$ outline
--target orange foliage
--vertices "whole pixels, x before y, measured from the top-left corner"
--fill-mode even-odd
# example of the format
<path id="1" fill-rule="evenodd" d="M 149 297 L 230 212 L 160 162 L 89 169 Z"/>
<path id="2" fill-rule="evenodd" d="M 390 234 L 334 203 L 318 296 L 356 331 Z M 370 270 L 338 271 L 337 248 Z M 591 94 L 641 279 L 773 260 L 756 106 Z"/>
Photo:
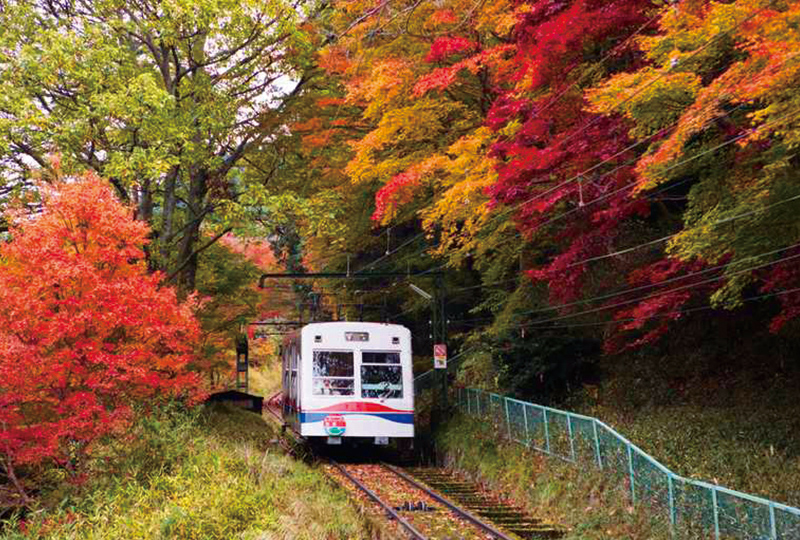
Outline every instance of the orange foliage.
<path id="1" fill-rule="evenodd" d="M 120 431 L 131 420 L 134 406 L 172 397 L 201 398 L 199 377 L 188 369 L 201 331 L 194 315 L 195 301 L 179 302 L 172 288 L 160 285 L 164 275 L 148 273 L 143 253 L 149 231 L 147 225 L 133 219 L 132 210 L 117 202 L 107 182 L 89 173 L 83 178 L 44 189 L 43 209 L 40 215 L 17 219 L 11 228 L 12 240 L 0 247 L 0 443 L 3 453 L 19 464 L 51 459 L 60 462 L 76 452 L 85 452 L 97 438 Z"/>

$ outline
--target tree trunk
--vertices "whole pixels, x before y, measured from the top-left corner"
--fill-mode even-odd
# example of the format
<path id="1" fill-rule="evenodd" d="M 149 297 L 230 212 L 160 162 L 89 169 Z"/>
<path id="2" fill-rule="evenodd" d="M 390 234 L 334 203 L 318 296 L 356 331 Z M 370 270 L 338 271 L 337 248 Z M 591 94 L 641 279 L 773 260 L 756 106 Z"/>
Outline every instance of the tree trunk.
<path id="1" fill-rule="evenodd" d="M 174 216 L 176 205 L 176 194 L 177 180 L 180 168 L 177 164 L 168 173 L 164 186 L 164 197 L 162 221 L 162 225 L 160 235 L 160 253 L 163 265 L 168 266 L 171 252 L 170 248 L 173 238 Z"/>
<path id="2" fill-rule="evenodd" d="M 185 231 L 180 243 L 178 262 L 179 273 L 177 277 L 178 287 L 181 294 L 186 295 L 195 290 L 198 254 L 194 251 L 200 237 L 200 227 L 203 221 L 202 216 L 204 210 L 207 191 L 208 170 L 202 169 L 194 172 L 191 177 L 187 203 L 189 214 L 187 218 L 190 224 Z"/>
<path id="3" fill-rule="evenodd" d="M 138 202 L 139 206 L 138 216 L 139 220 L 146 222 L 150 225 L 153 214 L 153 200 L 151 186 L 151 180 L 146 179 L 140 187 L 140 194 Z"/>

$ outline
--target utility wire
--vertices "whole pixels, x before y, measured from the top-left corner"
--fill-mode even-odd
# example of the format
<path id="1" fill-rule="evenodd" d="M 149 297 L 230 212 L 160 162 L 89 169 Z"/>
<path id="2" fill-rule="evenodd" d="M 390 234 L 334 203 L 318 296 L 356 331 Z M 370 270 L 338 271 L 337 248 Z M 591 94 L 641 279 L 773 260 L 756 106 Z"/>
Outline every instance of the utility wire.
<path id="1" fill-rule="evenodd" d="M 751 135 L 754 130 L 747 130 L 727 140 L 712 147 L 697 153 L 685 159 L 680 160 L 665 168 L 662 172 L 667 172 L 709 154 L 735 143 Z M 543 222 L 536 226 L 541 227 L 551 224 L 600 201 L 607 199 L 634 186 L 636 182 L 636 180 L 608 193 L 587 202 L 582 206 L 578 206 Z M 780 122 L 794 115 L 798 114 L 798 110 L 785 114 L 765 124 L 761 125 L 758 129 L 762 129 Z M 518 233 L 517 235 L 502 241 L 499 245 L 517 238 L 522 233 Z"/>
<path id="2" fill-rule="evenodd" d="M 584 177 L 588 174 L 594 171 L 603 165 L 635 149 L 639 146 L 645 143 L 656 139 L 680 123 L 680 118 L 675 122 L 644 138 L 634 142 L 628 146 L 575 175 L 544 191 L 535 194 L 521 202 L 512 205 L 498 213 L 488 220 L 487 224 L 516 210 L 523 206 L 552 193 L 569 184 Z M 631 165 L 639 160 L 640 156 L 637 156 L 631 160 L 608 171 L 593 179 L 595 181 L 602 179 L 613 174 L 622 169 Z M 736 107 L 707 121 L 706 124 L 726 118 L 745 106 L 744 102 Z M 590 203 L 584 203 L 585 206 Z"/>
<path id="3" fill-rule="evenodd" d="M 634 149 L 640 145 L 659 136 L 667 130 L 678 124 L 679 120 L 674 123 L 643 139 L 634 143 L 576 175 L 543 192 L 536 194 L 532 197 L 514 205 L 491 217 L 484 226 L 528 203 L 545 196 L 570 183 L 580 179 L 604 164 Z M 692 58 L 698 55 L 715 41 L 748 21 L 766 9 L 765 7 L 750 15 L 735 25 L 733 29 L 720 32 L 714 35 L 700 47 L 691 53 L 684 61 Z M 618 108 L 669 74 L 676 66 L 671 66 L 654 79 L 624 99 L 613 105 L 612 109 Z M 744 133 L 739 136 L 713 148 L 700 153 L 687 160 L 683 160 L 665 169 L 670 170 L 676 167 L 733 143 L 750 134 Z M 387 258 L 418 238 L 425 235 L 424 231 L 411 239 L 398 248 L 390 252 L 362 268 L 359 272 L 374 265 Z M 599 116 L 589 121 L 577 132 L 556 144 L 556 148 L 587 130 L 603 117 Z M 629 184 L 582 205 L 587 206 L 610 197 L 634 185 Z M 539 225 L 540 227 L 554 222 L 581 209 L 581 206 L 553 218 Z M 620 46 L 639 34 L 662 13 L 659 13 L 639 29 L 624 42 Z M 603 174 L 600 178 L 605 177 L 631 164 L 630 162 Z M 445 268 L 448 264 L 444 264 L 421 273 L 425 274 Z M 714 119 L 722 118 L 731 114 L 742 106 L 742 105 Z M 434 246 L 426 246 L 415 254 L 419 254 Z M 502 241 L 501 245 L 518 236 Z M 605 61 L 613 50 L 600 61 Z M 638 161 L 638 157 L 632 161 Z"/>
<path id="4" fill-rule="evenodd" d="M 421 237 L 425 236 L 426 232 L 424 231 L 409 239 L 402 244 L 398 247 L 394 249 L 389 251 L 385 254 L 379 258 L 366 265 L 354 273 L 361 273 L 377 264 L 385 259 L 390 257 L 399 251 L 406 246 L 412 243 Z"/>
<path id="5" fill-rule="evenodd" d="M 524 201 L 515 204 L 495 216 L 496 218 L 507 214 L 526 204 L 549 194 L 572 182 L 578 180 L 598 167 L 635 148 L 644 142 L 653 138 L 673 126 L 669 126 L 639 141 L 608 158 L 574 176 L 543 192 L 539 193 Z M 731 29 L 717 33 L 682 61 L 684 62 L 698 55 L 716 40 L 741 26 L 765 10 L 766 6 L 746 17 Z M 671 65 L 658 76 L 622 100 L 612 105 L 611 110 L 617 109 L 672 72 L 676 66 Z M 582 134 L 606 116 L 598 115 L 585 124 L 579 131 L 557 142 L 553 149 L 558 148 L 570 140 Z M 673 125 L 679 124 L 678 119 Z"/>
<path id="6" fill-rule="evenodd" d="M 560 325 L 534 326 L 534 323 L 515 326 L 515 328 L 531 328 L 554 329 L 561 329 L 600 326 L 630 322 L 644 321 L 654 319 L 663 318 L 671 315 L 680 314 L 687 314 L 700 311 L 714 310 L 719 308 L 712 305 L 708 304 L 707 305 L 684 309 L 665 312 L 659 314 L 655 314 L 651 317 L 633 317 L 600 322 L 584 323 L 576 323 Z M 742 302 L 748 302 L 800 292 L 800 287 L 794 288 L 772 293 L 767 293 L 742 299 Z"/>
<path id="7" fill-rule="evenodd" d="M 674 288 L 663 290 L 628 300 L 560 316 L 530 322 L 531 325 L 553 322 L 616 308 L 686 290 L 692 289 L 738 275 L 750 272 L 791 260 L 800 259 L 800 253 L 784 257 L 765 263 L 738 270 L 708 279 Z M 663 281 L 657 284 L 632 289 L 624 290 L 611 294 L 588 299 L 583 301 L 520 312 L 516 315 L 526 315 L 562 309 L 581 303 L 588 303 L 627 295 L 636 291 L 670 282 L 686 279 L 710 272 L 711 268 L 700 271 L 690 273 Z M 800 242 L 781 249 L 757 255 L 747 258 L 753 259 L 800 247 Z M 486 318 L 482 319 L 471 319 L 459 320 L 450 322 L 476 322 L 480 320 L 487 321 L 493 319 Z"/>
<path id="8" fill-rule="evenodd" d="M 564 212 L 537 225 L 543 227 L 560 220 L 567 216 L 579 211 L 586 207 L 611 197 L 635 185 L 636 181 L 633 181 L 615 190 L 591 200 L 583 205 Z M 730 145 L 752 134 L 752 131 L 746 131 L 713 147 L 697 153 L 690 157 L 675 163 L 664 169 L 664 173 L 673 169 Z M 787 117 L 797 113 L 795 110 L 794 113 L 788 113 L 760 127 L 763 128 L 783 120 Z M 518 238 L 521 234 L 520 232 L 513 236 L 501 241 L 494 247 L 498 247 Z M 422 272 L 416 275 L 421 275 L 440 270 L 446 267 L 447 263 Z M 622 165 L 603 175 L 606 176 L 615 172 L 621 168 L 628 166 L 631 162 Z M 416 253 L 418 254 L 435 246 L 427 246 Z M 673 186 L 664 186 L 659 192 L 672 187 Z M 730 111 L 720 117 L 725 117 L 734 111 Z M 569 180 L 560 184 L 558 185 L 565 185 Z M 632 162 L 638 161 L 636 157 Z"/>
<path id="9" fill-rule="evenodd" d="M 533 118 L 537 117 L 559 101 L 570 90 L 579 84 L 598 67 L 605 63 L 617 50 L 623 47 L 632 40 L 639 35 L 651 24 L 665 12 L 668 8 L 664 8 L 641 26 L 621 43 L 614 47 L 605 54 L 597 64 L 595 64 L 580 77 L 568 87 L 556 96 L 544 107 L 536 111 Z M 399 247 L 387 253 L 383 256 L 363 267 L 357 272 L 362 272 L 397 252 L 406 245 L 427 234 L 423 231 Z M 608 159 L 608 161 L 644 142 L 640 141 L 635 146 L 624 150 Z M 605 160 L 592 168 L 587 170 L 583 174 L 590 172 L 607 161 Z M 649 140 L 660 134 L 660 132 L 650 136 L 644 140 Z M 505 210 L 499 215 L 504 215 L 513 210 Z M 472 171 L 477 165 L 476 163 L 466 174 Z M 490 222 L 497 218 L 493 217 L 488 221 Z M 417 253 L 427 250 L 427 247 Z"/>

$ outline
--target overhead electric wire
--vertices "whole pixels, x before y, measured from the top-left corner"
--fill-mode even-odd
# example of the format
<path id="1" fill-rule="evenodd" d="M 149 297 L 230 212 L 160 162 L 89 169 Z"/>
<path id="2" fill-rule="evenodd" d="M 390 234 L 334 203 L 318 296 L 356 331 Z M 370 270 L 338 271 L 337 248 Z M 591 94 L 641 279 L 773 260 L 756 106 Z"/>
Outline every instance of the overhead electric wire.
<path id="1" fill-rule="evenodd" d="M 484 225 L 489 223 L 517 208 L 549 193 L 580 177 L 584 174 L 639 145 L 655 135 L 651 135 L 647 138 L 637 142 L 623 150 L 588 169 L 548 190 L 524 201 L 491 217 Z M 541 227 L 550 224 L 600 201 L 604 200 L 625 190 L 635 185 L 635 180 L 615 190 L 584 203 L 583 206 L 578 206 L 537 225 Z M 749 130 L 726 141 L 673 164 L 663 170 L 665 172 L 671 170 L 734 143 L 751 134 Z M 602 178 L 611 174 L 638 161 L 639 156 L 632 160 L 609 171 L 598 177 Z M 712 119 L 712 121 L 727 117 L 744 105 L 740 105 L 733 109 Z M 762 128 L 780 121 L 791 114 L 788 113 L 762 126 Z M 445 268 L 447 264 L 419 273 L 422 275 Z M 497 246 L 502 245 L 519 237 L 519 234 L 501 241 Z M 412 255 L 417 255 L 434 246 L 427 246 Z M 672 127 L 672 125 L 659 131 L 656 135 Z M 674 186 L 665 186 L 660 192 Z M 389 256 L 385 255 L 374 262 L 376 262 Z M 412 240 L 426 233 L 415 236 Z M 405 246 L 401 246 L 396 251 Z"/>
<path id="2" fill-rule="evenodd" d="M 630 247 L 602 255 L 590 257 L 579 261 L 576 261 L 565 266 L 564 269 L 600 260 L 625 254 L 666 241 L 681 235 L 684 231 L 681 231 Z M 796 195 L 759 208 L 712 222 L 707 226 L 712 227 L 756 214 L 787 203 L 800 200 L 800 195 Z M 448 292 L 452 293 L 488 287 L 495 285 L 517 281 L 520 277 L 503 280 L 472 286 L 452 289 Z M 787 248 L 782 248 L 774 252 L 782 251 Z M 745 260 L 754 257 L 747 257 L 739 260 Z M 583 303 L 585 301 L 580 301 L 573 304 Z M 726 266 L 730 263 L 725 263 L 722 267 Z M 658 286 L 656 284 L 647 287 Z M 661 284 L 671 281 L 667 280 Z M 768 255 L 769 253 L 761 255 Z"/>
<path id="3" fill-rule="evenodd" d="M 712 278 L 689 284 L 656 292 L 635 298 L 586 310 L 531 322 L 527 324 L 542 324 L 599 312 L 624 306 L 682 291 L 687 290 L 735 276 L 791 260 L 800 258 L 800 253 L 772 261 L 727 273 Z M 705 269 L 700 271 L 693 272 L 654 284 L 646 286 L 618 291 L 612 294 L 604 295 L 588 299 L 583 301 L 520 312 L 515 314 L 519 316 L 558 310 L 573 306 L 579 303 L 590 303 L 600 300 L 604 300 L 628 295 L 639 290 L 689 278 L 708 273 L 712 269 Z M 753 259 L 800 247 L 800 242 L 792 245 L 776 250 L 748 257 L 748 259 Z M 487 322 L 494 318 L 484 318 L 482 319 L 472 319 L 454 320 L 451 322 Z M 720 269 L 726 265 L 720 265 L 716 269 Z"/>
<path id="4" fill-rule="evenodd" d="M 411 306 L 413 307 L 407 309 L 396 315 L 387 318 L 387 321 L 391 321 L 397 319 L 410 312 L 425 306 Z"/>
<path id="5" fill-rule="evenodd" d="M 604 164 L 648 141 L 656 137 L 672 126 L 668 126 L 607 158 L 572 178 L 568 179 L 554 187 L 527 200 L 516 204 L 496 214 L 488 219 L 484 226 L 513 211 L 521 206 L 546 195 L 589 173 Z M 637 36 L 648 26 L 658 18 L 667 7 L 641 26 L 621 43 L 609 50 L 599 62 L 586 73 L 590 73 L 598 65 L 602 65 L 619 48 L 625 45 Z M 534 113 L 534 118 L 559 101 L 567 91 L 582 81 L 587 74 L 583 74 L 578 80 L 548 103 L 544 108 Z M 360 272 L 391 256 L 409 243 L 425 235 L 424 231 L 398 248 L 387 253 L 358 271 Z M 635 93 L 624 100 L 614 105 L 614 109 L 636 95 Z M 583 132 L 592 125 L 585 125 L 579 133 Z M 421 253 L 430 248 L 426 247 L 416 253 Z M 477 166 L 477 164 L 465 173 L 466 175 Z M 707 42 L 701 49 L 708 45 Z"/>
<path id="6" fill-rule="evenodd" d="M 577 207 L 562 213 L 537 225 L 543 227 L 581 210 L 586 207 L 608 198 L 633 186 L 636 182 L 631 182 L 609 193 L 604 194 Z M 644 247 L 660 243 L 680 235 L 681 231 L 616 252 L 590 258 L 572 263 L 565 268 L 570 268 L 577 265 L 602 259 L 634 251 Z M 738 141 L 750 135 L 753 131 L 746 131 L 726 141 L 673 164 L 665 169 L 665 172 L 671 170 Z M 795 200 L 799 196 L 783 200 L 768 206 L 724 219 L 711 225 L 724 223 L 762 211 L 778 205 Z M 776 119 L 761 126 L 762 128 L 781 121 L 799 111 L 792 113 L 787 113 Z M 730 111 L 711 120 L 715 120 L 726 117 L 739 109 L 742 104 Z M 516 239 L 521 235 L 519 234 L 506 239 L 497 244 L 499 246 Z M 458 289 L 452 292 L 482 288 L 490 284 Z M 659 193 L 674 187 L 674 185 L 667 185 L 653 193 Z M 624 164 L 603 175 L 613 174 L 618 169 L 628 165 Z M 509 279 L 493 283 L 500 284 L 513 281 Z"/>
<path id="7" fill-rule="evenodd" d="M 584 177 L 601 166 L 612 161 L 618 157 L 627 153 L 645 143 L 657 138 L 680 123 L 680 118 L 671 124 L 644 138 L 634 142 L 628 146 L 592 166 L 546 190 L 535 194 L 523 201 L 514 204 L 492 216 L 484 225 L 489 223 L 512 212 L 529 203 L 548 195 L 569 184 Z M 636 156 L 635 158 L 604 173 L 592 181 L 596 181 L 606 177 L 622 169 L 631 165 L 639 160 L 641 156 Z M 726 118 L 745 106 L 744 102 L 736 107 L 717 116 L 706 122 L 706 124 Z M 585 203 L 584 206 L 588 205 L 590 203 Z"/>
<path id="8" fill-rule="evenodd" d="M 739 141 L 751 135 L 754 130 L 747 130 L 723 142 L 695 154 L 685 159 L 680 160 L 665 168 L 662 172 L 667 172 Z M 562 213 L 537 225 L 537 227 L 543 227 L 581 210 L 586 207 L 608 198 L 634 186 L 636 181 L 627 184 L 615 190 L 600 196 L 572 209 Z M 759 127 L 761 129 L 780 122 L 791 116 L 798 114 L 798 110 L 785 114 Z M 497 245 L 499 245 L 519 237 L 520 233 L 515 236 L 504 240 Z M 670 186 L 665 187 L 667 190 Z"/>
<path id="9" fill-rule="evenodd" d="M 398 247 L 394 249 L 389 251 L 379 258 L 366 265 L 354 273 L 358 274 L 363 272 L 367 269 L 372 267 L 377 264 L 381 261 L 391 256 L 399 251 L 406 246 L 412 243 L 416 240 L 428 234 L 424 231 L 411 238 L 406 241 Z"/>
<path id="10" fill-rule="evenodd" d="M 634 143 L 630 146 L 605 159 L 597 164 L 545 191 L 537 194 L 526 200 L 515 204 L 495 215 L 493 219 L 503 216 L 532 201 L 547 195 L 568 184 L 577 180 L 602 165 L 631 150 L 650 139 L 658 135 L 666 129 L 678 124 L 679 120 L 673 124 L 664 128 L 658 132 Z M 722 36 L 729 33 L 759 14 L 767 8 L 763 7 L 738 23 L 731 29 L 719 32 L 712 37 L 688 56 L 682 62 L 692 58 L 704 50 L 712 43 Z M 673 71 L 676 66 L 672 65 L 655 78 L 622 100 L 612 105 L 609 110 L 614 110 L 629 101 Z M 568 137 L 557 142 L 553 148 L 558 148 L 576 136 L 584 133 L 584 132 L 605 116 L 598 115 L 584 125 L 579 131 Z"/>
<path id="11" fill-rule="evenodd" d="M 544 112 L 561 99 L 571 89 L 585 79 L 587 75 L 610 58 L 618 49 L 624 46 L 640 34 L 644 29 L 661 16 L 666 7 L 641 26 L 621 43 L 609 50 L 598 63 L 594 65 L 582 75 L 571 85 L 554 98 L 543 108 L 535 112 L 533 118 Z M 390 251 L 376 260 L 361 268 L 358 272 L 362 272 L 366 269 L 371 267 L 400 250 L 404 246 L 425 235 L 425 230 L 399 247 Z M 477 164 L 465 173 L 466 175 L 477 166 Z M 583 173 L 591 172 L 592 168 Z M 608 159 L 614 159 L 618 154 Z M 596 166 L 603 165 L 603 161 Z M 648 139 L 654 137 L 654 135 L 647 138 Z M 629 149 L 621 151 L 624 152 L 628 151 Z M 384 2 L 382 6 L 387 5 Z M 504 209 L 503 214 L 507 212 Z M 480 4 L 479 1 L 476 5 Z"/>
<path id="12" fill-rule="evenodd" d="M 709 304 L 707 305 L 665 312 L 648 317 L 633 317 L 599 322 L 581 323 L 558 325 L 539 326 L 540 323 L 523 324 L 514 326 L 514 328 L 520 328 L 563 329 L 596 326 L 605 326 L 611 324 L 617 324 L 629 322 L 645 321 L 653 319 L 663 318 L 670 315 L 681 314 L 687 314 L 695 312 L 719 309 L 718 307 Z M 772 293 L 767 293 L 751 297 L 741 299 L 741 302 L 747 302 L 786 295 L 800 292 L 800 287 L 789 289 Z"/>
<path id="13" fill-rule="evenodd" d="M 635 142 L 624 149 L 576 175 L 543 192 L 536 194 L 532 197 L 514 205 L 491 217 L 484 225 L 496 220 L 524 205 L 553 192 L 571 182 L 578 180 L 604 164 L 634 149 L 640 145 L 660 135 L 665 131 L 678 124 L 679 120 L 674 123 L 643 139 Z M 763 11 L 766 7 L 751 14 L 738 23 L 731 29 L 719 32 L 686 57 L 683 62 L 696 56 L 719 38 L 737 28 Z M 603 195 L 576 208 L 559 215 L 539 225 L 543 226 L 563 218 L 587 206 L 608 198 L 634 185 L 633 182 L 608 194 Z M 636 96 L 672 72 L 675 66 L 672 65 L 646 84 L 619 102 L 613 104 L 612 109 L 616 109 Z M 695 155 L 688 159 L 679 161 L 665 170 L 670 170 L 744 138 L 749 133 L 744 133 L 712 148 Z M 359 272 L 375 265 L 389 257 L 417 239 L 425 235 L 424 231 L 395 249 L 391 251 L 364 267 Z M 598 116 L 589 121 L 578 132 L 556 143 L 557 148 L 588 129 L 602 117 Z M 641 27 L 631 36 L 626 41 L 612 49 L 601 61 L 605 61 L 613 51 L 622 46 L 641 32 L 662 14 L 659 13 Z M 421 275 L 440 270 L 446 267 L 447 263 L 420 273 Z M 622 168 L 630 165 L 630 162 L 603 174 L 600 178 L 610 175 Z M 722 118 L 731 114 L 742 106 L 741 105 L 714 119 Z M 541 112 L 556 102 L 561 96 L 560 94 L 544 108 Z M 421 253 L 434 246 L 426 246 L 416 253 Z M 601 258 L 613 256 L 609 254 Z M 506 239 L 501 245 L 511 239 Z M 650 243 L 659 243 L 657 240 Z M 581 79 L 572 85 L 579 83 Z M 638 156 L 634 161 L 638 161 Z"/>

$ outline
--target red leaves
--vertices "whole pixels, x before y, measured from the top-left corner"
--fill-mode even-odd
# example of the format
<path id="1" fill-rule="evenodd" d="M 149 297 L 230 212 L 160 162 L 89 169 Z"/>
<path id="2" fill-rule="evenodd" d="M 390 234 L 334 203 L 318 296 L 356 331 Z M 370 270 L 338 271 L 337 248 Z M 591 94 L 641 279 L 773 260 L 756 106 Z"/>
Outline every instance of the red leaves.
<path id="1" fill-rule="evenodd" d="M 385 218 L 391 211 L 413 199 L 414 194 L 412 189 L 418 185 L 421 175 L 415 171 L 407 171 L 395 176 L 377 192 L 375 199 L 376 207 L 371 219 L 379 222 Z"/>
<path id="2" fill-rule="evenodd" d="M 420 78 L 414 86 L 413 95 L 419 97 L 433 90 L 443 90 L 454 84 L 460 71 L 466 70 L 474 74 L 484 68 L 490 67 L 499 62 L 511 52 L 515 50 L 515 45 L 501 45 L 479 52 L 450 66 L 439 68 Z"/>
<path id="3" fill-rule="evenodd" d="M 462 37 L 439 37 L 433 43 L 428 54 L 425 59 L 428 62 L 437 62 L 442 61 L 455 54 L 477 50 L 478 44 Z"/>
<path id="4" fill-rule="evenodd" d="M 800 272 L 796 260 L 789 260 L 775 265 L 766 272 L 764 285 L 760 288 L 762 292 L 768 294 L 777 294 L 782 307 L 781 312 L 771 320 L 769 328 L 771 332 L 776 333 L 789 321 L 800 316 L 800 291 L 793 290 L 800 288 Z M 798 255 L 800 249 L 795 248 L 783 254 L 784 258 Z"/>
<path id="5" fill-rule="evenodd" d="M 443 9 L 435 11 L 430 18 L 431 22 L 441 24 L 449 24 L 456 23 L 458 20 L 455 15 L 451 9 Z"/>
<path id="6" fill-rule="evenodd" d="M 84 452 L 94 439 L 121 429 L 131 417 L 130 406 L 158 399 L 193 396 L 199 392 L 199 378 L 189 370 L 200 331 L 193 314 L 193 302 L 179 303 L 173 289 L 160 286 L 161 274 L 148 274 L 142 251 L 147 242 L 148 226 L 132 218 L 132 212 L 117 201 L 105 182 L 91 174 L 81 179 L 44 192 L 43 212 L 32 219 L 18 220 L 12 229 L 12 241 L 0 247 L 0 344 L 0 446 L 15 462 L 22 463 L 64 458 L 68 445 L 74 453 L 76 442 Z"/>
<path id="7" fill-rule="evenodd" d="M 671 322 L 680 319 L 684 314 L 684 307 L 692 298 L 712 289 L 714 285 L 707 282 L 710 274 L 700 272 L 704 267 L 703 262 L 686 262 L 675 259 L 663 259 L 642 268 L 632 271 L 629 276 L 629 283 L 635 291 L 629 295 L 616 297 L 610 301 L 612 306 L 621 306 L 613 317 L 616 322 L 614 330 L 605 345 L 605 351 L 612 353 L 654 342 L 667 332 Z"/>

